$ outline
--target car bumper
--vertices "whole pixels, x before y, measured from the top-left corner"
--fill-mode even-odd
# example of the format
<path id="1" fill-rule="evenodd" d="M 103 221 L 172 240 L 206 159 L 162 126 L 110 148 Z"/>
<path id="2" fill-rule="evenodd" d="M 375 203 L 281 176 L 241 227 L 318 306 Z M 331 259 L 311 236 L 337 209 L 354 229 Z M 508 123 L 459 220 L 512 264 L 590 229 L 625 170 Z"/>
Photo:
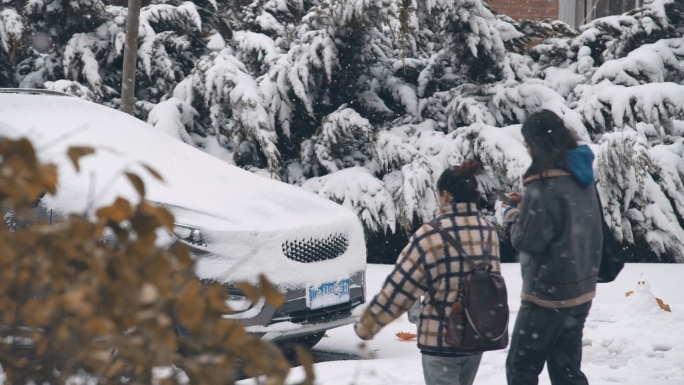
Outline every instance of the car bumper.
<path id="1" fill-rule="evenodd" d="M 260 337 L 264 340 L 275 342 L 289 339 L 313 334 L 339 327 L 355 323 L 358 319 L 358 316 L 352 316 L 334 321 L 318 324 L 300 325 L 300 327 L 289 330 L 283 330 L 267 332 Z M 249 332 L 249 326 L 247 329 Z"/>

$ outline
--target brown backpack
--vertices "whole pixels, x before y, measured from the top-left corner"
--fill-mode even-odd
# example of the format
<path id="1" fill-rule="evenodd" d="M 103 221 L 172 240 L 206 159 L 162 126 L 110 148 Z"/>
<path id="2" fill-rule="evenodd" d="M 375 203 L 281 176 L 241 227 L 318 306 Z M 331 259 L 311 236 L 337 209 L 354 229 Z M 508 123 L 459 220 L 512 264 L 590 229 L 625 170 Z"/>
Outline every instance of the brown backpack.
<path id="1" fill-rule="evenodd" d="M 427 223 L 441 234 L 444 239 L 456 249 L 460 257 L 470 265 L 471 269 L 459 283 L 459 293 L 457 301 L 452 305 L 452 311 L 447 320 L 446 343 L 465 352 L 480 352 L 504 349 L 508 344 L 509 338 L 508 333 L 509 311 L 507 300 L 507 292 L 504 279 L 500 273 L 492 271 L 492 266 L 490 262 L 476 264 L 471 257 L 467 255 L 459 242 L 435 222 Z M 490 227 L 487 243 L 483 249 L 483 254 L 488 260 L 491 256 L 492 242 L 492 231 Z M 444 318 L 444 310 L 436 306 L 438 313 Z"/>

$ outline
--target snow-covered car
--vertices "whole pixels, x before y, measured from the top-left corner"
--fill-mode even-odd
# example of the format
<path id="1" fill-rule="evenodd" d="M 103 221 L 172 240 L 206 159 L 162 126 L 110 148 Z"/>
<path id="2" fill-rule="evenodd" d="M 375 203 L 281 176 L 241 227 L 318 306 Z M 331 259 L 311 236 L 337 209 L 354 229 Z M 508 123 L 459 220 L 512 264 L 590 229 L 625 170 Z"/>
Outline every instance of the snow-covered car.
<path id="1" fill-rule="evenodd" d="M 362 226 L 355 214 L 339 205 L 299 188 L 242 170 L 162 133 L 145 123 L 119 111 L 64 94 L 34 90 L 7 90 L 0 90 L 0 136 L 31 138 L 41 160 L 56 163 L 59 171 L 58 194 L 41 199 L 41 206 L 49 219 L 73 212 L 84 213 L 90 208 L 110 204 L 119 196 L 136 203 L 140 198 L 124 176 L 126 171 L 134 172 L 144 180 L 146 191 L 145 200 L 166 207 L 175 215 L 176 226 L 172 240 L 187 243 L 196 261 L 196 273 L 203 282 L 219 282 L 227 287 L 227 302 L 238 313 L 230 316 L 239 319 L 249 331 L 273 341 L 294 339 L 312 346 L 320 340 L 326 330 L 354 322 L 353 309 L 365 301 L 365 241 Z M 280 309 L 261 303 L 252 303 L 232 285 L 241 281 L 258 282 L 259 274 L 264 274 L 287 298 Z M 96 154 L 81 158 L 78 173 L 65 155 L 70 146 L 89 146 L 95 148 Z M 165 182 L 157 181 L 144 166 L 149 166 L 161 174 Z"/>

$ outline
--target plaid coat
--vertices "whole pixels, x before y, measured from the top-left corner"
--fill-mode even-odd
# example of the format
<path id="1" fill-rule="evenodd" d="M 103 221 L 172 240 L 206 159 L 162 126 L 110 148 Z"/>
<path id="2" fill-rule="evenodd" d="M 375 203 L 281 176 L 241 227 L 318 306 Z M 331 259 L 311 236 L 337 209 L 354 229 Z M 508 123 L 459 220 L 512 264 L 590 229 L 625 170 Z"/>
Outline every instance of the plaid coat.
<path id="1" fill-rule="evenodd" d="M 418 326 L 417 339 L 419 349 L 425 354 L 442 355 L 460 355 L 459 351 L 444 342 L 446 319 L 450 314 L 452 305 L 457 298 L 460 279 L 471 269 L 458 253 L 435 229 L 428 225 L 423 225 L 411 238 L 399 257 L 394 269 L 387 278 L 380 293 L 372 300 L 354 328 L 361 339 L 370 340 L 380 329 L 406 312 L 418 297 L 425 296 Z M 496 231 L 480 216 L 474 203 L 456 203 L 442 208 L 437 212 L 436 222 L 445 230 L 460 241 L 465 252 L 477 262 L 485 260 L 482 250 L 489 231 L 493 231 L 492 240 L 491 262 L 494 271 L 500 271 L 499 244 Z M 435 306 L 440 306 L 444 311 L 444 320 L 439 316 Z"/>

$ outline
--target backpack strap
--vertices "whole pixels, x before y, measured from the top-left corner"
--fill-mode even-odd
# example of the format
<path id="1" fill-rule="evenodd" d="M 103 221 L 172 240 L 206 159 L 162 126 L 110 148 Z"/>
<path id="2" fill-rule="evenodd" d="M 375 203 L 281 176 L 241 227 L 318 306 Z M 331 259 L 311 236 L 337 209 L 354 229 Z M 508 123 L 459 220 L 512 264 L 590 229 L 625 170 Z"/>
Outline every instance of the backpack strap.
<path id="1" fill-rule="evenodd" d="M 460 242 L 459 242 L 445 230 L 435 221 L 431 221 L 426 224 L 432 227 L 452 246 L 456 249 L 459 254 L 471 267 L 474 271 L 476 269 L 474 261 L 471 256 L 468 255 L 463 248 Z M 483 250 L 483 254 L 487 259 L 491 260 L 492 244 L 492 230 L 489 226 L 488 236 L 487 240 L 485 244 L 482 249 Z"/>
<path id="2" fill-rule="evenodd" d="M 493 246 L 492 237 L 493 231 L 491 226 L 489 226 L 488 229 L 488 235 L 487 240 L 485 244 L 482 248 L 483 252 L 483 256 L 487 257 L 487 259 L 491 262 Z"/>

